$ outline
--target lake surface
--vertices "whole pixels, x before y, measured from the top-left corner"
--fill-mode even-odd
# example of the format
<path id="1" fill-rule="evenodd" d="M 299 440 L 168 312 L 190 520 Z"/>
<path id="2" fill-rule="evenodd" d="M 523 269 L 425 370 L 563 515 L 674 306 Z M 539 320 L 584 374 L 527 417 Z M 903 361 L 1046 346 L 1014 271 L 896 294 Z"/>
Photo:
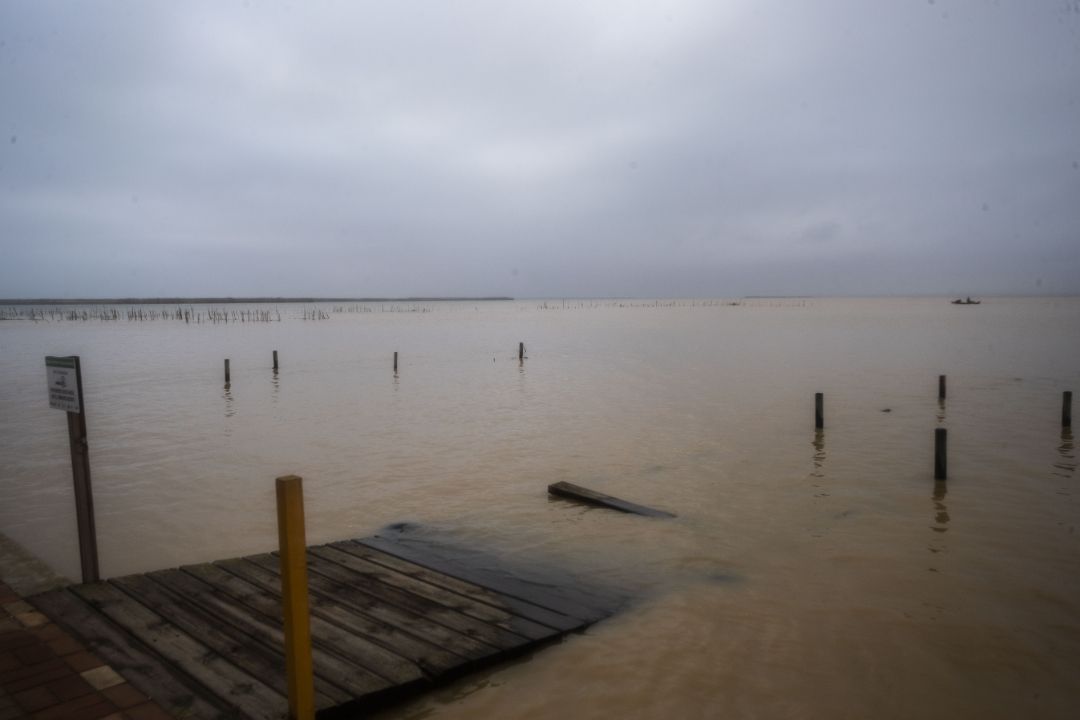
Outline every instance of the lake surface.
<path id="1" fill-rule="evenodd" d="M 474 676 L 385 715 L 389 718 L 868 718 L 1072 718 L 1080 716 L 1080 489 L 1073 436 L 1060 428 L 1062 391 L 1080 389 L 1080 298 L 987 298 L 981 306 L 957 307 L 940 298 L 708 301 L 550 301 L 218 306 L 219 313 L 272 309 L 270 322 L 208 322 L 207 307 L 191 306 L 202 322 L 171 319 L 120 320 L 62 319 L 55 313 L 0 321 L 0 530 L 73 579 L 79 569 L 65 417 L 47 404 L 43 356 L 78 354 L 82 359 L 102 573 L 111 576 L 263 551 L 276 547 L 273 478 L 286 473 L 304 476 L 309 543 L 368 535 L 389 523 L 407 521 L 519 563 L 550 562 L 596 582 L 630 589 L 637 600 L 626 612 L 527 659 Z M 678 514 L 672 521 L 643 518 L 548 499 L 545 486 L 561 479 Z M 932 481 L 934 428 L 949 428 L 949 481 Z M 825 393 L 825 431 L 813 430 L 814 392 Z M 937 375 L 948 374 L 948 400 L 937 402 Z M 223 388 L 223 358 L 231 358 L 231 386 Z M 279 350 L 280 372 L 271 371 L 271 351 Z"/>

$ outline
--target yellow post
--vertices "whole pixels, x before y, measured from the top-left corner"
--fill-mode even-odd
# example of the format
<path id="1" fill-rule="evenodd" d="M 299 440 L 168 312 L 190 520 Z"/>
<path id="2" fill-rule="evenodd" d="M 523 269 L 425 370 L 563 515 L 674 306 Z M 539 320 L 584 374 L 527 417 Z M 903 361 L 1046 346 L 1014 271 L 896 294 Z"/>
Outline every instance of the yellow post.
<path id="1" fill-rule="evenodd" d="M 289 708 L 289 717 L 295 720 L 312 720 L 314 716 L 314 689 L 309 614 L 302 479 L 294 474 L 276 478 L 277 504 L 286 662 Z"/>

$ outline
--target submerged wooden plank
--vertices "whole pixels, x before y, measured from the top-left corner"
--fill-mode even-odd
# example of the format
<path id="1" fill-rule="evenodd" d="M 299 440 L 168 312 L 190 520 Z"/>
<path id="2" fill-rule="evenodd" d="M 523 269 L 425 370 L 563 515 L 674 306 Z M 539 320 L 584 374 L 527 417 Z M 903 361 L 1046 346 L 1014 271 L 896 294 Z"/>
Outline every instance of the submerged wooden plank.
<path id="1" fill-rule="evenodd" d="M 515 648 L 529 642 L 529 636 L 512 631 L 515 616 L 488 606 L 479 604 L 465 597 L 421 581 L 331 546 L 321 546 L 310 550 L 312 572 L 325 574 L 360 590 L 371 593 L 372 597 L 405 608 L 411 613 L 422 616 L 431 623 L 451 629 L 455 638 L 465 637 L 472 641 L 462 645 L 460 639 L 454 642 L 470 658 Z M 552 630 L 533 623 L 529 623 L 538 633 L 537 638 L 550 636 Z"/>
<path id="2" fill-rule="evenodd" d="M 397 556 L 441 573 L 459 578 L 485 587 L 501 595 L 525 602 L 523 609 L 532 606 L 548 612 L 545 624 L 558 630 L 571 631 L 611 615 L 611 608 L 598 600 L 593 600 L 571 587 L 558 587 L 548 583 L 532 581 L 489 567 L 471 566 L 457 559 L 451 554 L 429 544 L 411 542 L 401 537 L 377 535 L 373 538 L 358 539 L 357 543 Z"/>
<path id="3" fill-rule="evenodd" d="M 220 718 L 234 717 L 235 713 L 199 685 L 166 666 L 152 648 L 142 644 L 66 589 L 62 589 L 33 596 L 27 600 L 51 619 L 80 639 L 87 647 L 118 672 L 143 694 L 151 698 L 174 717 Z"/>
<path id="4" fill-rule="evenodd" d="M 321 645 L 324 649 L 387 679 L 397 686 L 424 678 L 424 673 L 416 662 L 393 651 L 385 643 L 385 636 L 391 633 L 386 626 L 333 606 L 312 603 L 311 629 L 313 644 Z M 215 565 L 257 586 L 272 597 L 279 598 L 280 581 L 272 574 L 245 558 L 219 561 Z M 355 631 L 364 628 L 360 633 L 347 631 L 338 623 L 344 623 Z"/>
<path id="5" fill-rule="evenodd" d="M 548 492 L 551 494 L 593 505 L 604 507 L 618 511 L 652 517 L 675 517 L 674 514 L 627 501 L 567 482 L 563 481 L 548 485 Z"/>
<path id="6" fill-rule="evenodd" d="M 283 718 L 287 712 L 286 698 L 177 628 L 163 618 L 108 583 L 73 586 L 72 591 L 118 625 L 154 649 L 156 653 L 235 707 L 242 708 L 245 716 L 267 720 Z"/>
<path id="7" fill-rule="evenodd" d="M 223 618 L 265 643 L 271 644 L 283 652 L 284 642 L 280 604 L 250 584 L 213 565 L 186 566 L 181 570 L 160 571 L 150 574 L 153 579 L 187 593 L 221 614 Z M 392 683 L 364 668 L 347 664 L 338 657 L 325 651 L 319 646 L 313 646 L 316 680 L 316 688 L 330 693 L 333 685 L 347 691 L 351 697 L 359 697 L 390 688 Z"/>
<path id="8" fill-rule="evenodd" d="M 386 552 L 367 542 L 373 539 L 336 542 L 324 547 L 335 549 L 393 571 L 399 575 L 415 580 L 416 584 L 407 587 L 410 591 L 438 602 L 450 604 L 461 612 L 482 621 L 508 629 L 533 640 L 549 638 L 553 631 L 563 631 L 578 627 L 578 621 L 546 608 L 495 592 L 488 587 L 438 571 L 396 555 Z M 466 598 L 471 604 L 462 604 L 457 596 Z"/>

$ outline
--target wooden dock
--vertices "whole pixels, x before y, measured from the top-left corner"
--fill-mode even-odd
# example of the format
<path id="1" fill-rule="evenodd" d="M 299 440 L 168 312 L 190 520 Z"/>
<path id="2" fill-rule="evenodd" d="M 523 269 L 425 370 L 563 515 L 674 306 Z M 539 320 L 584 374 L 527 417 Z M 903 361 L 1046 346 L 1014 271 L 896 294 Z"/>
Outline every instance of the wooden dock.
<path id="1" fill-rule="evenodd" d="M 307 548 L 317 710 L 321 717 L 352 713 L 403 699 L 447 680 L 579 630 L 613 613 L 621 601 L 614 594 L 592 593 L 570 584 L 555 585 L 508 572 L 487 556 L 454 550 L 388 532 L 372 538 L 338 542 Z M 177 717 L 282 718 L 288 716 L 278 557 L 272 553 L 117 578 L 56 590 L 28 598 L 31 603 L 78 638 L 138 688 Z"/>

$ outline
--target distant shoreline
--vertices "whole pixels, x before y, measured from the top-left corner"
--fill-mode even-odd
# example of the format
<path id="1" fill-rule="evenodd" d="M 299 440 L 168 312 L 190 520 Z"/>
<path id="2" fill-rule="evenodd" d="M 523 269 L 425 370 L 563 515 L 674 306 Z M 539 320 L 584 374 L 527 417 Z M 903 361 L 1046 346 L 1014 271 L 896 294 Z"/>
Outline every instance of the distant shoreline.
<path id="1" fill-rule="evenodd" d="M 490 301 L 513 301 L 512 297 L 449 297 L 357 298 L 273 297 L 254 297 L 250 298 L 228 297 L 212 297 L 130 298 L 93 298 L 71 299 L 44 298 L 32 299 L 0 299 L 0 305 L 76 305 L 137 304 L 141 305 L 228 304 L 312 303 L 345 302 L 361 303 L 366 302 L 420 302 L 453 301 L 483 302 Z"/>

